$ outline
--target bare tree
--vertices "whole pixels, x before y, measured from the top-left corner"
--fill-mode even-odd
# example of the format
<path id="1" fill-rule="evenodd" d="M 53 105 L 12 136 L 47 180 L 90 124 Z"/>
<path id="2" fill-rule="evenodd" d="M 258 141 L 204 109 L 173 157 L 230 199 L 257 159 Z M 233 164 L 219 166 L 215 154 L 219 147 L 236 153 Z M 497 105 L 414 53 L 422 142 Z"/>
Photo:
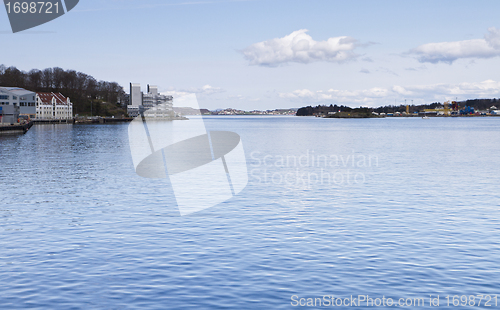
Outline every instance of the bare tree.
<path id="1" fill-rule="evenodd" d="M 37 90 L 41 88 L 42 86 L 42 75 L 43 77 L 42 71 L 41 71 L 37 69 L 33 69 L 29 71 L 28 76 L 28 88 L 33 90 Z"/>

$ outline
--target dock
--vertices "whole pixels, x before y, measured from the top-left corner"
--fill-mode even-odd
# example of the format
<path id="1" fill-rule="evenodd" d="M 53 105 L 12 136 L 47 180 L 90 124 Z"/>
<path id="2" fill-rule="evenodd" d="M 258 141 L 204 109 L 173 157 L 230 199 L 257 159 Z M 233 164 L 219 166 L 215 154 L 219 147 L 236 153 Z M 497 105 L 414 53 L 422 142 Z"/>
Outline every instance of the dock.
<path id="1" fill-rule="evenodd" d="M 20 124 L 21 123 L 16 123 L 12 125 L 9 124 L 7 125 L 0 124 L 0 135 L 11 134 L 22 134 L 26 133 L 33 125 L 34 123 L 35 122 L 31 121 L 26 123 Z"/>
<path id="2" fill-rule="evenodd" d="M 102 117 L 94 117 L 92 118 L 77 118 L 73 119 L 73 123 L 76 124 L 108 124 L 117 123 L 130 122 L 135 118 L 122 118 Z"/>
<path id="3" fill-rule="evenodd" d="M 74 119 L 35 119 L 32 121 L 36 124 L 70 124 L 74 123 Z"/>
<path id="4" fill-rule="evenodd" d="M 129 122 L 133 120 L 133 118 L 124 118 L 102 117 L 96 117 L 88 118 L 78 117 L 80 118 L 62 119 L 36 119 L 32 121 L 36 124 L 101 124 L 116 123 Z"/>

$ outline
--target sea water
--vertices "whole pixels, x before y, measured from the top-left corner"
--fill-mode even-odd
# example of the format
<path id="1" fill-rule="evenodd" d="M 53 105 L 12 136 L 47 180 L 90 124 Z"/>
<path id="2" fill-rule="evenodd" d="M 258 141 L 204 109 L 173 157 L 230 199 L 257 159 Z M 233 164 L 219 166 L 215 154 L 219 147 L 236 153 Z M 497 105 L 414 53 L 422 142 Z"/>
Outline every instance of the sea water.
<path id="1" fill-rule="evenodd" d="M 481 294 L 481 305 L 500 306 L 495 298 L 500 292 L 500 118 L 442 118 L 326 119 L 309 117 L 235 116 L 215 116 L 205 118 L 206 129 L 232 131 L 240 135 L 247 161 L 248 183 L 243 191 L 226 202 L 187 216 L 180 216 L 168 179 L 144 179 L 135 173 L 128 142 L 127 125 L 36 125 L 24 135 L 0 136 L 0 309 L 291 309 L 309 305 L 329 307 L 356 308 L 367 306 L 363 298 L 379 308 L 391 308 L 388 301 L 418 308 L 436 307 L 437 300 L 441 309 L 476 309 Z"/>

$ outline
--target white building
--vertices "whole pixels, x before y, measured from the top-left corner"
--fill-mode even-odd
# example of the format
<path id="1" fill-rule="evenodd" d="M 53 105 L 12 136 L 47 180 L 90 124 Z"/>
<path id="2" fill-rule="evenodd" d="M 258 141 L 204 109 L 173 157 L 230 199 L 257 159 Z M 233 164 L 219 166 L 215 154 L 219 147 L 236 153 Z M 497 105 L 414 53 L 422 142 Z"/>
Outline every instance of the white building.
<path id="1" fill-rule="evenodd" d="M 139 106 L 142 105 L 142 95 L 141 88 L 139 83 L 130 83 L 130 100 L 129 105 L 135 106 Z"/>
<path id="2" fill-rule="evenodd" d="M 69 97 L 64 97 L 61 93 L 47 92 L 40 92 L 36 94 L 36 115 L 37 119 L 73 119 L 73 106 L 71 102 Z"/>
<path id="3" fill-rule="evenodd" d="M 136 117 L 143 112 L 145 117 L 152 118 L 170 118 L 174 116 L 173 105 L 173 96 L 161 95 L 158 91 L 158 86 L 147 85 L 147 94 L 141 93 L 140 84 L 136 83 L 130 83 L 130 105 L 127 106 L 127 113 L 132 117 Z"/>
<path id="4" fill-rule="evenodd" d="M 2 118 L 1 122 L 10 123 L 16 123 L 19 115 L 26 115 L 33 119 L 36 115 L 35 99 L 36 93 L 25 89 L 16 87 L 0 87 L 0 105 L 2 108 Z"/>

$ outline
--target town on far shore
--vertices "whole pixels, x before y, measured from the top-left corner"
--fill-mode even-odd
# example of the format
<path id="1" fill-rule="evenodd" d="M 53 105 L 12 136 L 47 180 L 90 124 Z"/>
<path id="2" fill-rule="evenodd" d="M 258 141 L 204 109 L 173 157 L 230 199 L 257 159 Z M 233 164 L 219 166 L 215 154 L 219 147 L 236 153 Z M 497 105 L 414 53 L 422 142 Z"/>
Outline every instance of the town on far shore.
<path id="1" fill-rule="evenodd" d="M 232 108 L 211 110 L 174 106 L 174 98 L 169 95 L 161 94 L 156 86 L 148 84 L 146 93 L 141 90 L 141 84 L 130 82 L 128 94 L 117 82 L 98 81 L 90 75 L 72 70 L 64 70 L 57 67 L 41 70 L 33 69 L 28 72 L 18 70 L 17 68 L 0 65 L 0 127 L 19 125 L 36 122 L 63 123 L 101 123 L 129 121 L 140 115 L 150 118 L 165 119 L 183 119 L 189 115 L 261 115 L 312 116 L 328 118 L 368 118 L 391 117 L 410 117 L 419 116 L 423 117 L 472 116 L 500 116 L 500 102 L 496 99 L 474 99 L 439 102 L 418 105 L 408 104 L 392 105 L 376 107 L 363 107 L 355 108 L 337 104 L 310 106 L 298 108 L 259 110 L 248 111 Z"/>
<path id="2" fill-rule="evenodd" d="M 491 99 L 471 99 L 463 101 L 446 101 L 442 103 L 436 102 L 429 104 L 414 105 L 412 104 L 391 105 L 374 108 L 366 107 L 352 108 L 348 106 L 341 105 L 341 106 L 331 104 L 330 106 L 323 105 L 319 105 L 315 107 L 310 106 L 299 108 L 296 114 L 298 116 L 313 116 L 325 118 L 372 118 L 395 117 L 422 117 L 426 118 L 433 117 L 455 117 L 464 116 L 468 117 L 477 116 L 500 116 L 500 109 L 496 107 L 500 102 L 496 98 Z"/>
<path id="3" fill-rule="evenodd" d="M 319 105 L 315 107 L 310 106 L 299 108 L 248 111 L 232 108 L 220 109 L 212 111 L 205 109 L 196 109 L 188 107 L 173 107 L 173 96 L 159 94 L 157 86 L 147 84 L 147 93 L 142 92 L 140 84 L 136 83 L 130 83 L 130 93 L 125 93 L 120 96 L 115 96 L 116 102 L 110 103 L 97 96 L 97 102 L 90 101 L 90 115 L 82 113 L 84 115 L 74 114 L 74 104 L 69 97 L 60 92 L 37 92 L 14 86 L 8 87 L 0 86 L 0 126 L 20 124 L 31 121 L 42 122 L 102 123 L 107 122 L 129 121 L 140 115 L 150 118 L 165 119 L 185 119 L 184 116 L 193 115 L 283 115 L 312 116 L 328 118 L 361 118 L 433 116 L 500 116 L 500 111 L 495 104 L 500 106 L 496 99 L 476 99 L 460 102 L 456 101 L 418 105 L 392 105 L 375 108 L 364 107 L 354 108 L 342 105 Z M 107 115 L 99 115 L 103 105 L 114 105 L 114 114 L 109 116 L 109 110 L 105 110 Z"/>
<path id="4" fill-rule="evenodd" d="M 131 117 L 136 117 L 142 114 L 149 118 L 170 119 L 183 116 L 194 115 L 295 115 L 298 109 L 280 109 L 260 111 L 260 110 L 247 111 L 230 108 L 222 109 L 211 111 L 207 109 L 196 109 L 189 107 L 173 107 L 173 97 L 169 95 L 163 95 L 158 92 L 158 86 L 147 84 L 146 93 L 141 91 L 141 85 L 138 83 L 130 83 L 130 93 L 125 95 L 124 102 L 127 102 L 127 114 Z"/>

